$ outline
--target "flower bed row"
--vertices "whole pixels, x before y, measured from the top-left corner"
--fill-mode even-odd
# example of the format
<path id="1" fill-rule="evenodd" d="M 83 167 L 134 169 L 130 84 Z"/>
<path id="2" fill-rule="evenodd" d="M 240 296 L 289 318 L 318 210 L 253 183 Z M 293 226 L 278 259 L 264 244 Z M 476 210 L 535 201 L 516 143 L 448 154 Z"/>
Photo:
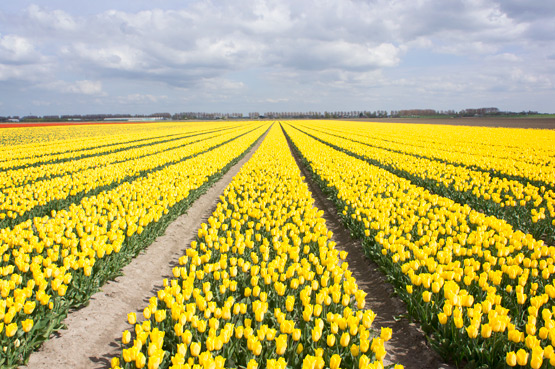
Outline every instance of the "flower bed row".
<path id="1" fill-rule="evenodd" d="M 184 212 L 197 197 L 233 165 L 263 133 L 267 129 L 265 125 L 230 142 L 205 153 L 162 169 L 94 196 L 83 198 L 80 203 L 70 205 L 68 209 L 53 212 L 48 216 L 28 220 L 12 229 L 0 229 L 0 347 L 4 351 L 0 358 L 0 366 L 11 367 L 24 362 L 32 350 L 49 337 L 52 331 L 58 329 L 69 308 L 86 304 L 90 296 L 108 279 L 118 275 L 121 268 L 165 230 L 169 222 Z"/>
<path id="2" fill-rule="evenodd" d="M 418 319 L 433 344 L 443 356 L 462 365 L 467 364 L 471 367 L 486 365 L 492 368 L 520 365 L 535 368 L 555 366 L 555 357 L 552 340 L 555 336 L 555 286 L 553 277 L 555 248 L 547 246 L 530 235 L 514 229 L 504 221 L 473 210 L 468 206 L 434 194 L 380 168 L 336 150 L 287 125 L 285 130 L 317 181 L 342 212 L 344 221 L 354 234 L 362 238 L 366 253 L 380 265 L 400 296 L 407 304 L 410 313 Z"/>
<path id="3" fill-rule="evenodd" d="M 551 130 L 533 130 L 519 129 L 430 125 L 367 123 L 345 122 L 321 122 L 314 124 L 306 121 L 306 125 L 323 129 L 328 133 L 353 135 L 354 139 L 375 147 L 444 162 L 490 173 L 495 176 L 518 180 L 525 184 L 529 182 L 538 187 L 545 186 L 555 189 L 555 168 L 554 163 L 555 149 L 552 143 L 555 139 L 555 133 Z"/>
<path id="4" fill-rule="evenodd" d="M 122 354 L 112 360 L 112 368 L 221 368 L 225 367 L 246 368 L 383 368 L 382 361 L 385 355 L 384 342 L 391 337 L 391 330 L 385 329 L 376 336 L 371 328 L 375 313 L 364 309 L 364 292 L 358 289 L 356 282 L 341 259 L 346 257 L 335 248 L 321 212 L 313 206 L 313 200 L 289 150 L 279 126 L 274 125 L 263 144 L 226 189 L 214 213 L 198 231 L 198 237 L 173 269 L 174 278 L 164 281 L 164 288 L 151 297 L 148 306 L 144 308 L 142 322 L 131 312 L 128 317 L 132 328 L 122 333 Z"/>
<path id="5" fill-rule="evenodd" d="M 220 131 L 240 128 L 238 127 L 220 127 L 200 130 L 189 127 L 182 127 L 181 129 L 163 130 L 153 130 L 148 136 L 144 134 L 138 136 L 122 138 L 114 143 L 115 138 L 100 140 L 98 147 L 92 149 L 88 147 L 88 143 L 82 141 L 62 143 L 58 143 L 57 147 L 64 147 L 64 152 L 60 154 L 48 155 L 43 155 L 39 157 L 27 157 L 31 154 L 25 150 L 20 153 L 21 157 L 11 160 L 0 162 L 0 169 L 5 169 L 0 174 L 0 188 L 14 187 L 44 179 L 61 176 L 65 174 L 81 171 L 93 167 L 97 167 L 154 154 L 159 151 L 167 150 L 191 143 L 210 134 L 215 134 Z M 34 146 L 33 151 L 39 150 Z"/>
<path id="6" fill-rule="evenodd" d="M 142 150 L 138 150 L 133 153 L 139 155 L 137 159 L 127 160 L 83 170 L 17 187 L 5 189 L 0 193 L 0 227 L 11 227 L 32 217 L 41 216 L 53 210 L 59 210 L 64 208 L 86 196 L 90 196 L 104 191 L 124 182 L 130 182 L 137 178 L 210 150 L 234 140 L 257 127 L 248 126 L 248 127 L 221 134 L 213 134 L 203 138 L 193 137 L 188 139 L 179 147 L 153 153 L 146 156 L 140 156 Z"/>
<path id="7" fill-rule="evenodd" d="M 518 181 L 504 178 L 493 177 L 487 172 L 472 170 L 462 166 L 458 166 L 439 161 L 377 148 L 352 140 L 353 135 L 343 133 L 334 135 L 304 127 L 298 127 L 303 131 L 332 146 L 358 158 L 366 160 L 414 183 L 442 196 L 447 197 L 457 202 L 468 204 L 474 209 L 507 221 L 516 228 L 533 235 L 538 239 L 544 237 L 549 244 L 555 242 L 555 191 L 544 187 L 537 187 L 529 183 L 525 185 Z"/>
<path id="8" fill-rule="evenodd" d="M 106 124 L 50 126 L 26 128 L 25 127 L 6 130 L 2 130 L 2 135 L 0 139 L 0 162 L 3 169 L 17 166 L 9 163 L 17 162 L 28 159 L 21 164 L 33 165 L 39 162 L 48 162 L 52 160 L 65 159 L 67 155 L 71 156 L 73 152 L 81 153 L 101 151 L 112 146 L 129 143 L 151 138 L 155 135 L 162 137 L 183 129 L 189 129 L 187 124 L 181 122 L 175 123 L 156 123 L 157 134 L 153 132 L 153 125 L 137 124 Z"/>

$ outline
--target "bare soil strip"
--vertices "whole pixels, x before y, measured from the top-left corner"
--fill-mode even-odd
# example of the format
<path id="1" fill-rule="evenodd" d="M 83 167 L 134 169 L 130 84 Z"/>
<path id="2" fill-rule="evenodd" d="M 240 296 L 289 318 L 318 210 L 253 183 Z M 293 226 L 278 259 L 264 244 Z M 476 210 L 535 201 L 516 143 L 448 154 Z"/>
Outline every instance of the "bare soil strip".
<path id="1" fill-rule="evenodd" d="M 522 118 L 500 117 L 466 117 L 464 118 L 375 118 L 347 119 L 345 120 L 358 121 L 393 123 L 428 124 L 464 126 L 494 127 L 505 128 L 549 129 L 555 129 L 555 118 Z"/>
<path id="2" fill-rule="evenodd" d="M 384 361 L 384 365 L 401 364 L 407 369 L 429 369 L 434 368 L 450 369 L 455 367 L 444 362 L 442 358 L 428 345 L 424 334 L 415 323 L 410 322 L 407 317 L 407 311 L 403 302 L 393 295 L 394 289 L 387 281 L 377 265 L 365 256 L 361 242 L 352 238 L 349 231 L 342 223 L 333 202 L 327 198 L 318 186 L 312 179 L 310 172 L 304 167 L 299 156 L 292 147 L 288 138 L 288 142 L 291 151 L 315 201 L 314 205 L 321 210 L 323 210 L 327 228 L 333 232 L 333 239 L 337 244 L 337 249 L 348 251 L 347 262 L 351 271 L 356 279 L 359 287 L 367 293 L 365 308 L 369 308 L 377 314 L 372 328 L 378 330 L 382 327 L 390 327 L 393 332 L 392 339 L 385 344 L 387 355 Z"/>
<path id="3" fill-rule="evenodd" d="M 252 156 L 266 136 L 267 131 L 242 159 L 236 164 L 216 183 L 194 202 L 187 212 L 170 224 L 163 235 L 159 237 L 141 254 L 122 270 L 123 275 L 105 284 L 102 289 L 91 297 L 89 305 L 81 309 L 72 311 L 64 321 L 67 330 L 59 331 L 30 356 L 27 368 L 31 369 L 74 368 L 109 368 L 111 358 L 118 355 L 123 331 L 132 327 L 127 323 L 127 314 L 134 311 L 141 317 L 143 307 L 148 306 L 148 299 L 162 288 L 163 279 L 172 277 L 171 271 L 197 234 L 202 222 L 206 221 L 215 209 L 221 194 L 241 168 Z"/>

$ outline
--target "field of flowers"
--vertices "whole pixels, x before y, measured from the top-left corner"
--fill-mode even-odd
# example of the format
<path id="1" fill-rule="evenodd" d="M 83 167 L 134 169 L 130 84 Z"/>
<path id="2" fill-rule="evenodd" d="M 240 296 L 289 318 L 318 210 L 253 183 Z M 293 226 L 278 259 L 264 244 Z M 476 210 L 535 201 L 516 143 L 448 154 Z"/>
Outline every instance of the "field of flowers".
<path id="1" fill-rule="evenodd" d="M 339 126 L 340 131 L 330 130 L 317 125 L 304 124 L 298 128 L 315 138 L 336 148 L 395 174 L 435 193 L 450 198 L 459 203 L 468 204 L 474 209 L 505 220 L 515 227 L 538 238 L 544 237 L 551 245 L 555 240 L 555 169 L 553 141 L 544 140 L 542 145 L 533 145 L 519 137 L 520 146 L 512 147 L 514 140 L 508 141 L 508 151 L 500 147 L 498 152 L 491 149 L 484 151 L 484 144 L 478 146 L 477 150 L 466 148 L 457 153 L 452 146 L 443 146 L 435 142 L 423 147 L 417 140 L 410 145 L 405 142 L 399 143 L 386 140 L 379 142 L 371 136 L 362 136 L 351 129 Z M 478 137 L 488 133 L 477 134 L 476 129 L 470 129 Z M 555 140 L 555 136 L 548 131 L 547 137 Z M 536 151 L 529 150 L 538 146 Z"/>
<path id="2" fill-rule="evenodd" d="M 317 209 L 306 181 L 314 181 L 336 206 L 344 225 L 361 241 L 366 255 L 377 263 L 431 343 L 445 360 L 466 368 L 555 367 L 555 131 L 537 130 L 305 120 L 281 122 L 178 122 L 10 128 L 0 129 L 0 367 L 12 368 L 25 363 L 31 352 L 58 330 L 71 309 L 87 305 L 92 295 L 153 241 L 206 190 L 264 136 L 264 142 L 226 188 L 211 216 L 200 228 L 168 278 L 141 309 L 143 314 L 128 313 L 129 328 L 122 333 L 119 355 L 111 360 L 112 368 L 374 368 L 383 368 L 387 344 L 396 332 L 371 327 L 376 314 L 365 305 L 367 291 L 360 289 L 324 220 L 325 209 Z M 303 178 L 292 154 L 297 155 L 312 177 Z"/>
<path id="3" fill-rule="evenodd" d="M 446 147 L 438 143 L 442 139 L 433 126 L 426 127 L 425 138 L 419 137 L 405 127 L 407 136 L 396 136 L 398 125 L 380 125 L 379 130 L 390 130 L 389 135 L 376 136 L 373 127 L 357 127 L 349 122 L 321 124 L 303 121 L 284 124 L 286 132 L 316 180 L 337 205 L 347 226 L 364 242 L 366 254 L 381 266 L 414 317 L 418 319 L 434 345 L 443 356 L 462 365 L 500 367 L 520 365 L 535 368 L 555 366 L 555 305 L 553 230 L 554 226 L 553 187 L 549 181 L 524 171 L 509 176 L 503 167 L 503 157 L 537 166 L 537 172 L 554 170 L 555 138 L 552 131 L 534 132 L 536 139 L 531 148 L 544 157 L 538 158 L 514 154 L 526 152 L 526 131 L 503 132 L 496 142 L 500 149 L 504 143 L 509 149 L 490 153 L 479 150 L 489 138 L 480 128 L 449 127 L 455 137 L 457 129 L 472 131 L 462 133 L 474 137 L 457 163 Z M 480 173 L 478 164 L 482 154 L 492 162 Z M 461 163 L 468 159 L 468 166 Z M 397 141 L 404 143 L 395 147 Z M 501 157 L 499 165 L 494 162 Z"/>
<path id="4" fill-rule="evenodd" d="M 383 345 L 391 336 L 391 330 L 385 329 L 376 335 L 370 328 L 376 314 L 364 308 L 366 294 L 359 289 L 345 262 L 340 262 L 346 255 L 336 250 L 320 210 L 313 206 L 313 200 L 288 147 L 280 126 L 274 125 L 263 144 L 226 189 L 212 216 L 198 231 L 198 236 L 173 270 L 174 279 L 164 281 L 164 286 L 144 309 L 142 322 L 133 312 L 127 317 L 133 328 L 122 333 L 123 348 L 121 357 L 112 359 L 112 368 L 170 367 L 175 368 L 301 368 L 379 368 L 386 353 Z"/>
<path id="5" fill-rule="evenodd" d="M 2 149 L 2 162 L 11 163 L 10 175 L 4 176 L 1 185 L 2 221 L 0 231 L 0 346 L 2 350 L 0 366 L 12 366 L 25 361 L 31 351 L 58 329 L 70 308 L 85 305 L 92 294 L 108 279 L 118 275 L 120 269 L 160 234 L 173 219 L 184 212 L 192 201 L 245 153 L 268 128 L 269 124 L 251 122 L 246 124 L 221 124 L 200 128 L 189 124 L 163 126 L 146 133 L 143 125 L 121 127 L 97 127 L 100 137 L 63 142 L 64 133 L 70 136 L 75 127 L 56 128 L 62 133 L 56 144 L 46 144 L 41 150 L 31 144 Z M 114 137 L 102 129 L 122 134 Z M 5 135 L 16 134 L 20 131 L 7 131 Z"/>

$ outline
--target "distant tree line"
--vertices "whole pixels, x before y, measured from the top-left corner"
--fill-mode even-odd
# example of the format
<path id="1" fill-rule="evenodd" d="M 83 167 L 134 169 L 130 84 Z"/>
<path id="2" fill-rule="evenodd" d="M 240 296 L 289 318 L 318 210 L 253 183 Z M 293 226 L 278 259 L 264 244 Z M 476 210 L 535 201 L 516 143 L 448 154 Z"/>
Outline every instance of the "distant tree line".
<path id="1" fill-rule="evenodd" d="M 407 110 L 391 111 L 390 116 L 395 118 L 400 117 L 435 117 L 433 116 L 442 117 L 476 117 L 499 116 L 520 116 L 535 115 L 540 114 L 536 111 L 525 111 L 517 112 L 501 111 L 495 107 L 487 107 L 483 108 L 470 108 L 459 111 L 451 110 L 441 110 L 437 111 L 432 109 L 411 109 Z"/>
<path id="2" fill-rule="evenodd" d="M 305 112 L 267 112 L 262 115 L 262 117 L 273 119 L 281 118 L 282 119 L 326 119 L 349 118 L 383 118 L 388 117 L 388 111 L 377 110 L 379 111 L 342 111 L 328 112 L 330 111 L 318 112 L 313 111 Z M 250 113 L 248 116 L 252 118 L 260 115 L 257 113 Z"/>
<path id="3" fill-rule="evenodd" d="M 494 107 L 487 107 L 483 108 L 469 108 L 458 111 L 452 110 L 414 109 L 393 110 L 389 112 L 384 110 L 366 111 L 328 111 L 320 112 L 316 111 L 300 112 L 266 112 L 261 114 L 257 112 L 249 112 L 246 117 L 241 113 L 218 113 L 196 112 L 183 112 L 171 114 L 167 112 L 157 113 L 147 115 L 135 114 L 95 114 L 51 115 L 37 116 L 33 115 L 21 116 L 0 116 L 0 122 L 48 122 L 71 121 L 100 121 L 112 119 L 132 118 L 160 118 L 164 120 L 205 120 L 228 119 L 259 119 L 263 118 L 272 119 L 322 119 L 387 118 L 452 117 L 452 118 L 463 117 L 513 116 L 538 115 L 538 111 L 506 112 Z"/>
<path id="4" fill-rule="evenodd" d="M 197 119 L 202 120 L 223 119 L 238 119 L 243 118 L 243 113 L 218 113 L 196 112 L 182 112 L 171 115 L 173 120 L 178 120 Z"/>
<path id="5" fill-rule="evenodd" d="M 435 117 L 474 117 L 497 116 L 509 116 L 534 115 L 539 113 L 535 111 L 509 112 L 503 112 L 494 107 L 488 107 L 486 108 L 470 108 L 459 111 L 451 110 L 415 109 L 393 110 L 389 112 L 384 110 L 366 111 L 337 111 L 331 112 L 327 111 L 323 112 L 267 112 L 262 115 L 258 113 L 249 113 L 249 118 L 263 117 L 273 119 L 277 118 L 290 119 L 327 119 L 350 118 L 402 118 Z"/>
<path id="6" fill-rule="evenodd" d="M 0 122 L 18 121 L 21 122 L 49 122 L 72 121 L 101 121 L 110 119 L 129 118 L 154 118 L 154 117 L 166 119 L 171 119 L 172 115 L 169 113 L 156 113 L 147 115 L 135 114 L 136 115 L 128 114 L 88 114 L 80 115 L 82 114 L 62 115 L 49 115 L 39 116 L 33 115 L 21 116 L 0 116 Z"/>

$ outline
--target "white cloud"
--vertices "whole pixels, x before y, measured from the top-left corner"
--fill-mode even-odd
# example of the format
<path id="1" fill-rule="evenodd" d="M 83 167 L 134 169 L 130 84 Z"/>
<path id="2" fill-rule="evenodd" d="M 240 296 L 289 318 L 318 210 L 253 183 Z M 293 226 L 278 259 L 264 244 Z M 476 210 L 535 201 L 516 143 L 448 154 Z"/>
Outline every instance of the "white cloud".
<path id="1" fill-rule="evenodd" d="M 87 61 L 101 68 L 112 69 L 126 71 L 142 71 L 148 68 L 150 64 L 148 60 L 148 55 L 142 50 L 125 44 L 117 46 L 117 45 L 106 47 L 96 47 L 81 43 L 77 43 L 70 48 L 64 49 L 64 53 L 71 57 L 76 57 L 82 61 Z"/>
<path id="2" fill-rule="evenodd" d="M 84 95 L 104 95 L 102 88 L 102 81 L 81 80 L 73 82 L 59 80 L 55 81 L 43 82 L 39 83 L 35 86 L 43 89 L 53 91 L 64 93 Z"/>
<path id="3" fill-rule="evenodd" d="M 501 46 L 493 43 L 488 43 L 481 41 L 473 41 L 455 42 L 451 41 L 441 45 L 437 45 L 434 49 L 438 52 L 442 53 L 458 55 L 466 56 L 471 55 L 496 55 L 494 54 L 499 51 L 500 47 Z"/>
<path id="4" fill-rule="evenodd" d="M 36 43 L 31 38 L 15 34 L 0 35 L 0 81 L 18 81 L 22 83 L 22 86 L 27 86 L 28 82 L 39 81 L 49 76 L 53 69 L 52 58 L 44 55 L 37 49 Z"/>
<path id="5" fill-rule="evenodd" d="M 52 105 L 52 103 L 51 101 L 41 100 L 33 100 L 32 103 L 34 106 L 41 107 L 47 107 L 51 105 Z"/>
<path id="6" fill-rule="evenodd" d="M 384 43 L 377 45 L 368 45 L 342 41 L 321 42 L 305 39 L 289 46 L 284 46 L 284 52 L 290 54 L 283 58 L 277 52 L 273 55 L 278 64 L 283 64 L 289 67 L 298 67 L 307 70 L 324 70 L 328 69 L 363 70 L 386 67 L 391 67 L 397 65 L 399 61 L 399 49 L 395 46 L 389 43 Z"/>
<path id="7" fill-rule="evenodd" d="M 57 30 L 66 31 L 72 31 L 77 28 L 77 24 L 73 17 L 69 14 L 61 10 L 47 11 L 34 4 L 27 8 L 27 13 L 30 21 L 40 24 L 42 27 L 49 28 Z"/>
<path id="8" fill-rule="evenodd" d="M 289 98 L 268 98 L 263 100 L 264 102 L 273 103 L 281 103 L 286 102 L 290 100 Z"/>
<path id="9" fill-rule="evenodd" d="M 513 53 L 501 53 L 496 55 L 488 56 L 486 59 L 489 61 L 504 63 L 513 63 L 522 62 L 522 57 L 518 56 Z"/>
<path id="10" fill-rule="evenodd" d="M 293 26 L 293 22 L 291 18 L 291 9 L 285 2 L 277 1 L 272 1 L 266 2 L 257 0 L 252 8 L 251 20 L 244 25 L 255 34 L 281 34 L 290 30 Z"/>
<path id="11" fill-rule="evenodd" d="M 543 75 L 539 75 L 532 72 L 527 71 L 522 68 L 513 68 L 510 73 L 510 77 L 512 82 L 516 85 L 529 90 L 534 89 L 542 89 L 540 90 L 553 89 L 554 87 L 554 82 L 550 76 Z"/>
<path id="12" fill-rule="evenodd" d="M 4 36 L 0 35 L 0 63 L 28 64 L 28 63 L 35 63 L 40 56 L 35 49 L 35 47 L 29 39 L 17 35 L 9 34 Z"/>
<path id="13" fill-rule="evenodd" d="M 156 103 L 163 100 L 167 100 L 167 96 L 163 95 L 164 96 L 160 96 L 149 94 L 145 94 L 136 93 L 123 96 L 119 96 L 118 101 L 123 104 L 135 104 Z"/>
<path id="14" fill-rule="evenodd" d="M 237 91 L 242 89 L 246 86 L 243 82 L 239 81 L 235 81 L 223 78 L 207 78 L 202 81 L 202 87 L 212 90 L 227 91 Z"/>
<path id="15" fill-rule="evenodd" d="M 75 83 L 68 86 L 67 91 L 72 93 L 76 93 L 88 95 L 95 95 L 102 94 L 102 83 L 99 81 L 80 80 L 82 81 L 76 81 Z"/>
<path id="16" fill-rule="evenodd" d="M 16 66 L 12 65 L 0 64 L 0 81 L 17 80 L 28 80 L 30 76 L 28 66 Z"/>

